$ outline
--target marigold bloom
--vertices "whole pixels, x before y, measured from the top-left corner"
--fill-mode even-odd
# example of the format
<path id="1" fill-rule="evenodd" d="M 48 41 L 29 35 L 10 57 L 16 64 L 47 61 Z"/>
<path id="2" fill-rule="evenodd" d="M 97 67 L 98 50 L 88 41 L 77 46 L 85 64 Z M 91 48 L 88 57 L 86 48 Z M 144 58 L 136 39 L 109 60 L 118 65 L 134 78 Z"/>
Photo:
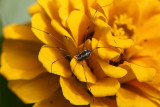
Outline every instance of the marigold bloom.
<path id="1" fill-rule="evenodd" d="M 159 44 L 160 35 L 158 31 L 160 27 L 160 2 L 157 0 L 100 0 L 55 0 L 38 0 L 38 2 L 29 8 L 29 12 L 32 16 L 31 21 L 32 28 L 21 25 L 11 25 L 4 28 L 4 35 L 6 39 L 3 45 L 1 73 L 9 80 L 9 88 L 21 99 L 26 103 L 35 103 L 34 107 L 53 107 L 66 107 L 76 105 L 87 105 L 93 107 L 160 107 L 160 77 Z M 78 50 L 82 52 L 83 48 L 92 50 L 91 55 L 87 60 L 77 61 L 76 57 Z M 87 33 L 87 29 L 90 24 L 90 21 L 92 23 Z M 69 54 L 69 58 L 63 57 L 67 54 Z M 49 79 L 51 75 L 53 77 Z"/>

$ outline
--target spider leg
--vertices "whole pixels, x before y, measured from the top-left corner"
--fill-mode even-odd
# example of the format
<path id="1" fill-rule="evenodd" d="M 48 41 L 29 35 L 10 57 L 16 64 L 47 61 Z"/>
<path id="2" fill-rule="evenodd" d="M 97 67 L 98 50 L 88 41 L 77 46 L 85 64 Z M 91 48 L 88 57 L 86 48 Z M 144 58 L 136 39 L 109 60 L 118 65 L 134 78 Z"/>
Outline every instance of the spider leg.
<path id="1" fill-rule="evenodd" d="M 87 83 L 87 78 L 85 72 L 85 70 L 84 65 L 82 60 L 82 65 L 84 72 L 86 83 L 87 88 L 88 87 L 90 92 L 91 92 L 91 88 L 90 87 Z"/>
<path id="2" fill-rule="evenodd" d="M 54 47 L 46 45 L 43 45 L 42 48 L 46 48 L 44 47 L 49 48 L 54 48 L 58 49 L 62 51 L 64 51 L 68 53 L 70 52 L 62 48 L 56 46 Z"/>
<path id="3" fill-rule="evenodd" d="M 117 49 L 123 49 L 119 47 L 109 46 L 107 47 L 96 47 L 95 49 L 91 50 L 91 54 L 94 50 L 101 48 L 112 48 L 115 49 L 113 48 Z M 122 50 L 121 51 L 122 54 Z"/>
<path id="4" fill-rule="evenodd" d="M 77 62 L 73 69 L 73 73 L 75 69 L 78 63 L 79 62 Z"/>
<path id="5" fill-rule="evenodd" d="M 52 66 L 54 63 L 67 57 L 71 55 L 65 55 L 65 56 L 60 58 L 56 60 L 51 63 L 51 74 L 52 72 Z"/>

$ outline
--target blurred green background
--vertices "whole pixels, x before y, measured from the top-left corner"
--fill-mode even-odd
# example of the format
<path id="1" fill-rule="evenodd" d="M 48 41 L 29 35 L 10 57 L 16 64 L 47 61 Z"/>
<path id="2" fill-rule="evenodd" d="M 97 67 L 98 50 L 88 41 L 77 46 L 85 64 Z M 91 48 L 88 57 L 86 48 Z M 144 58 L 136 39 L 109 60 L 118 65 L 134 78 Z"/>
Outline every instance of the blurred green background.
<path id="1" fill-rule="evenodd" d="M 35 0 L 0 0 L 0 53 L 1 51 L 1 45 L 2 47 L 3 37 L 2 28 L 7 25 L 15 23 L 23 23 L 28 22 L 30 21 L 30 17 L 28 13 L 27 14 L 27 9 L 29 5 L 30 5 L 37 1 Z M 8 89 L 7 85 L 7 81 L 1 74 L 0 77 L 0 107 L 32 107 L 32 105 L 28 105 L 23 103 L 20 99 L 18 99 L 16 95 Z"/>

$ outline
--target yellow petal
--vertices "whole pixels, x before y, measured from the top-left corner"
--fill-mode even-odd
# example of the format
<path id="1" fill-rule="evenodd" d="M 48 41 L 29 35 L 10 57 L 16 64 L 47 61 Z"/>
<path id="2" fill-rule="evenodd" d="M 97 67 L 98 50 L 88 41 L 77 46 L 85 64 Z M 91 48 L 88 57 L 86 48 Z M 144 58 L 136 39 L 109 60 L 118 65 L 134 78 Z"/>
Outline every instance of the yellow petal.
<path id="1" fill-rule="evenodd" d="M 72 104 L 77 105 L 87 105 L 91 103 L 91 98 L 89 94 L 87 92 L 82 85 L 83 84 L 81 84 L 77 81 L 73 77 L 66 79 L 62 77 L 60 79 L 60 83 L 61 85 L 64 97 L 69 100 Z"/>
<path id="2" fill-rule="evenodd" d="M 73 106 L 69 103 L 70 102 L 66 100 L 63 95 L 61 90 L 60 89 L 54 93 L 48 98 L 37 103 L 32 107 L 71 107 Z"/>
<path id="3" fill-rule="evenodd" d="M 99 60 L 99 63 L 102 69 L 107 76 L 115 78 L 120 78 L 126 75 L 127 73 L 128 72 L 124 69 L 120 67 L 118 67 L 108 64 L 108 62 L 101 60 Z"/>
<path id="4" fill-rule="evenodd" d="M 150 56 L 144 56 L 138 57 L 138 56 L 129 61 L 132 62 L 135 64 L 145 67 L 151 67 L 157 69 L 159 69 L 159 63 L 160 63 L 158 59 Z M 150 50 L 150 52 L 151 52 L 151 51 Z M 139 53 L 138 54 L 139 56 Z M 158 70 L 157 71 L 158 73 Z"/>
<path id="5" fill-rule="evenodd" d="M 104 97 L 100 98 L 95 98 L 93 102 L 92 104 L 91 102 L 91 107 L 117 107 L 117 104 L 115 100 L 113 99 L 111 99 L 107 97 Z"/>
<path id="6" fill-rule="evenodd" d="M 59 16 L 61 20 L 61 22 L 64 27 L 69 27 L 67 25 L 67 21 L 69 14 L 69 10 L 64 7 L 60 7 L 58 13 L 59 11 Z"/>
<path id="7" fill-rule="evenodd" d="M 73 57 L 70 63 L 70 64 L 72 71 L 74 74 L 80 81 L 85 82 L 95 83 L 96 81 L 96 77 L 95 76 L 91 71 L 86 62 L 87 61 L 83 61 L 83 65 L 82 67 L 82 62 L 76 62 L 78 61 L 74 58 Z"/>
<path id="8" fill-rule="evenodd" d="M 46 71 L 43 67 L 41 63 L 38 60 L 38 54 L 41 46 L 42 45 L 35 42 L 19 40 L 5 40 L 3 44 L 1 59 L 1 65 L 2 63 L 1 72 L 8 80 L 21 79 L 31 79 Z"/>
<path id="9" fill-rule="evenodd" d="M 97 3 L 101 6 L 106 6 L 101 8 L 104 10 L 105 17 L 106 15 L 107 19 L 109 14 L 110 8 L 109 7 L 113 2 L 113 0 L 97 0 Z"/>
<path id="10" fill-rule="evenodd" d="M 86 43 L 81 44 L 78 48 L 79 52 L 85 51 L 83 50 L 86 49 L 92 50 L 91 45 L 91 40 L 89 39 L 84 42 Z M 89 58 L 88 57 L 88 59 L 89 59 Z"/>
<path id="11" fill-rule="evenodd" d="M 114 37 L 113 36 L 114 42 L 111 40 L 109 40 L 107 41 L 109 45 L 122 48 L 130 48 L 133 44 L 134 41 L 131 39 L 121 39 Z"/>
<path id="12" fill-rule="evenodd" d="M 153 16 L 146 21 L 145 22 L 141 27 L 140 25 L 137 29 L 137 33 L 136 31 L 137 35 L 136 34 L 137 38 L 136 38 L 138 42 L 142 42 L 141 41 L 150 39 L 155 38 L 159 38 L 160 32 L 156 32 L 159 30 L 160 25 L 160 21 L 159 18 L 160 20 L 160 15 L 158 14 L 154 16 Z"/>
<path id="13" fill-rule="evenodd" d="M 106 0 L 108 1 L 104 0 L 97 0 L 97 3 L 101 6 L 105 6 L 109 5 L 114 1 L 112 0 Z"/>
<path id="14" fill-rule="evenodd" d="M 43 10 L 41 6 L 39 4 L 35 3 L 33 4 L 28 8 L 28 12 L 32 15 L 38 12 L 43 12 Z"/>
<path id="15" fill-rule="evenodd" d="M 58 11 L 60 7 L 66 7 L 64 8 L 68 9 L 69 1 L 67 0 L 55 0 L 57 1 L 49 0 L 44 0 L 46 1 L 42 0 L 38 0 L 38 2 L 44 9 L 48 15 L 51 19 L 55 19 L 60 22 Z"/>
<path id="16" fill-rule="evenodd" d="M 88 87 L 93 95 L 96 97 L 99 97 L 112 96 L 116 94 L 120 87 L 120 85 L 117 79 L 109 78 L 102 78 L 104 79 L 97 80 L 97 82 L 93 84 L 88 84 Z"/>
<path id="17" fill-rule="evenodd" d="M 35 27 L 33 28 L 32 29 L 33 32 L 37 37 L 38 38 L 44 43 L 51 46 L 55 46 L 62 47 L 62 44 L 58 42 L 61 41 L 64 41 L 60 39 L 62 39 L 62 35 L 61 37 L 54 29 L 53 30 L 50 24 L 50 19 L 45 15 L 41 13 L 42 14 L 38 13 L 34 15 L 33 15 L 31 19 L 32 25 L 32 27 Z M 59 39 L 59 41 L 56 40 L 55 38 Z M 48 32 L 49 34 L 48 34 L 44 32 Z M 50 33 L 52 35 L 49 35 Z"/>
<path id="18" fill-rule="evenodd" d="M 144 67 L 133 63 L 130 63 L 130 66 L 138 80 L 138 81 L 143 82 L 147 82 L 152 81 L 156 73 L 156 70 L 153 68 Z"/>
<path id="19" fill-rule="evenodd" d="M 85 2 L 84 0 L 70 0 L 71 5 L 74 10 L 79 10 L 83 12 L 84 12 L 84 8 Z"/>
<path id="20" fill-rule="evenodd" d="M 110 33 L 111 27 L 108 25 L 109 24 L 104 21 L 100 19 L 95 19 L 95 21 L 93 22 L 95 25 L 95 29 L 94 36 L 92 36 L 98 40 L 103 37 L 104 38 L 108 36 L 106 35 L 108 35 L 112 34 Z M 103 39 L 103 40 L 104 40 L 105 39 Z"/>
<path id="21" fill-rule="evenodd" d="M 97 55 L 99 55 L 101 59 L 108 60 L 112 60 L 110 59 L 115 60 L 120 56 L 120 50 L 117 48 L 113 46 L 108 46 L 107 44 L 103 44 L 101 40 L 100 41 L 96 40 L 98 39 L 92 38 L 92 46 L 93 52 Z"/>
<path id="22" fill-rule="evenodd" d="M 66 58 L 62 58 L 65 56 L 63 54 L 62 56 L 62 51 L 56 48 L 46 47 L 45 46 L 41 48 L 39 55 L 39 60 L 41 61 L 43 65 L 47 70 L 47 71 L 55 74 L 60 75 L 64 77 L 70 77 L 72 74 L 69 64 L 69 62 Z M 52 72 L 51 70 L 52 68 Z"/>
<path id="23" fill-rule="evenodd" d="M 98 48 L 98 55 L 99 55 L 101 59 L 106 60 L 115 60 L 120 56 L 120 52 L 119 54 L 118 49 L 111 46 L 110 46 L 103 44 L 100 40 L 98 46 L 99 47 L 101 48 Z"/>
<path id="24" fill-rule="evenodd" d="M 91 68 L 96 76 L 96 77 L 100 79 L 101 78 L 107 77 L 106 76 L 106 75 L 100 66 L 98 62 L 99 57 L 93 53 L 92 53 L 89 59 L 88 58 L 88 63 Z"/>
<path id="25" fill-rule="evenodd" d="M 77 44 L 81 44 L 84 38 L 86 31 L 87 28 L 89 24 L 89 20 L 86 15 L 83 15 L 85 14 L 81 11 L 75 10 L 71 12 L 67 20 L 67 23 L 71 32 L 76 43 Z"/>
<path id="26" fill-rule="evenodd" d="M 160 75 L 160 71 L 158 70 L 152 82 L 148 82 L 147 84 L 148 84 L 160 91 L 160 77 L 159 79 Z"/>
<path id="27" fill-rule="evenodd" d="M 130 67 L 129 65 L 128 67 L 128 63 L 127 65 L 125 61 L 124 63 L 118 66 L 126 70 L 127 72 L 127 73 L 124 77 L 117 79 L 122 83 L 124 83 L 130 81 L 134 79 L 136 79 L 136 78 L 133 72 Z"/>
<path id="28" fill-rule="evenodd" d="M 151 86 L 146 83 L 141 83 L 137 81 L 132 81 L 128 83 L 134 86 L 138 89 L 142 91 L 140 92 L 145 95 L 147 95 L 160 100 L 160 91 L 158 90 L 156 90 L 158 89 Z"/>
<path id="29" fill-rule="evenodd" d="M 99 11 L 97 11 L 97 13 L 96 10 L 96 9 L 89 7 L 89 10 L 91 18 L 95 17 L 94 18 L 92 23 L 99 24 L 97 22 L 93 22 L 97 20 L 102 21 L 102 19 L 105 23 L 107 20 L 105 16 L 104 15 L 104 14 Z M 95 26 L 98 27 L 100 26 Z M 95 13 L 96 12 L 96 15 L 95 14 Z M 107 24 L 108 23 L 106 23 L 106 24 Z M 101 26 L 102 26 L 102 25 L 101 24 Z"/>
<path id="30" fill-rule="evenodd" d="M 69 37 L 70 39 L 71 37 L 71 36 L 66 29 L 63 28 L 60 23 L 53 19 L 52 18 L 51 24 L 52 26 L 60 35 Z"/>
<path id="31" fill-rule="evenodd" d="M 160 44 L 159 40 L 160 42 L 160 38 L 158 37 L 154 37 L 156 38 L 147 39 L 142 42 L 141 43 L 142 48 L 143 46 L 143 50 L 137 54 L 143 56 L 148 56 L 146 55 L 151 56 L 156 56 L 154 55 L 159 54 L 160 50 L 159 46 Z"/>
<path id="32" fill-rule="evenodd" d="M 4 37 L 7 39 L 13 39 L 24 40 L 35 41 L 39 42 L 38 41 L 40 42 L 32 32 L 30 27 L 28 27 L 24 25 L 21 25 L 14 24 L 7 26 L 3 28 Z"/>
<path id="33" fill-rule="evenodd" d="M 154 102 L 155 101 L 149 100 L 147 97 L 143 96 L 139 95 L 141 94 L 136 93 L 133 87 L 128 86 L 126 89 L 126 87 L 124 88 L 120 88 L 120 89 L 117 94 L 117 101 L 118 107 L 157 107 L 160 105 Z"/>
<path id="34" fill-rule="evenodd" d="M 159 9 L 160 5 L 160 4 L 158 0 L 142 0 L 138 1 L 140 12 L 141 14 L 140 13 L 140 17 L 139 21 L 142 26 L 143 24 L 144 23 L 153 16 L 160 12 L 160 7 Z M 152 22 L 155 23 L 155 22 L 156 21 Z"/>
<path id="35" fill-rule="evenodd" d="M 54 75 L 53 75 L 52 79 L 49 80 L 50 84 L 48 84 L 48 81 L 50 77 L 50 74 L 46 73 L 44 74 L 43 74 L 31 80 L 15 80 L 9 81 L 9 87 L 12 91 L 16 93 L 19 98 L 25 103 L 33 103 L 38 102 L 47 98 L 60 87 L 59 82 L 59 77 Z"/>
<path id="36" fill-rule="evenodd" d="M 98 45 L 98 40 L 94 38 L 92 38 L 92 49 L 96 49 L 96 48 Z M 95 50 L 93 51 L 95 54 L 97 50 Z"/>
<path id="37" fill-rule="evenodd" d="M 68 31 L 63 28 L 60 23 L 53 19 L 52 19 L 51 23 L 53 28 L 55 29 L 58 34 L 59 32 L 59 35 L 62 35 L 60 40 L 61 40 L 65 41 L 62 43 L 64 44 L 66 49 L 71 53 L 69 54 L 73 56 L 72 57 L 76 54 L 78 53 L 77 48 L 73 39 L 69 33 L 68 32 Z"/>
<path id="38" fill-rule="evenodd" d="M 96 3 L 96 0 L 91 0 L 87 1 L 88 8 L 89 7 L 90 7 Z"/>

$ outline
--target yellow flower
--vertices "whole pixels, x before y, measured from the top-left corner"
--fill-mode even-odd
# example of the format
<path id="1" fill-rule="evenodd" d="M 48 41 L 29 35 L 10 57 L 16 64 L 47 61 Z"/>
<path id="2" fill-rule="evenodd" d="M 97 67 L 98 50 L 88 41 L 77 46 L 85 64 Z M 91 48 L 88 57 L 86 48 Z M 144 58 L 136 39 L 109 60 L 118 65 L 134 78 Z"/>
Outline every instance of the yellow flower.
<path id="1" fill-rule="evenodd" d="M 35 103 L 34 107 L 48 107 L 52 106 L 59 107 L 66 107 L 76 105 L 88 105 L 92 107 L 142 107 L 160 107 L 160 86 L 159 51 L 159 43 L 160 35 L 158 31 L 160 24 L 160 2 L 157 0 L 106 0 L 55 0 L 38 0 L 38 3 L 36 3 L 29 8 L 29 12 L 32 16 L 31 23 L 32 28 L 22 25 L 11 25 L 4 28 L 5 41 L 3 45 L 1 74 L 3 74 L 9 81 L 9 88 L 21 99 L 26 103 Z M 91 52 L 91 56 L 84 60 L 77 56 L 83 51 L 88 48 Z"/>

